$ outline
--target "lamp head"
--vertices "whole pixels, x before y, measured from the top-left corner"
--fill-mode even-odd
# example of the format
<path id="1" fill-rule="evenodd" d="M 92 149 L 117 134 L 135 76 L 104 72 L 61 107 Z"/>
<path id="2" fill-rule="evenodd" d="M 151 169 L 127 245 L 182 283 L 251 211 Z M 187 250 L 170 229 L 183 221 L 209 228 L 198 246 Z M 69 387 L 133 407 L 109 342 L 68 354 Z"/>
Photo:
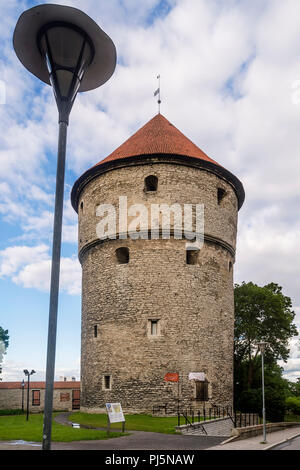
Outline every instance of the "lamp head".
<path id="1" fill-rule="evenodd" d="M 260 341 L 262 342 L 258 342 L 257 345 L 261 353 L 264 354 L 266 348 L 268 344 L 268 342 Z"/>
<path id="2" fill-rule="evenodd" d="M 69 114 L 77 93 L 94 89 L 105 83 L 113 74 L 116 64 L 116 49 L 111 39 L 90 17 L 78 9 L 66 6 L 50 4 L 44 4 L 32 8 L 24 12 L 18 20 L 14 33 L 13 42 L 15 51 L 19 59 L 27 69 L 45 83 L 52 85 L 60 114 Z"/>

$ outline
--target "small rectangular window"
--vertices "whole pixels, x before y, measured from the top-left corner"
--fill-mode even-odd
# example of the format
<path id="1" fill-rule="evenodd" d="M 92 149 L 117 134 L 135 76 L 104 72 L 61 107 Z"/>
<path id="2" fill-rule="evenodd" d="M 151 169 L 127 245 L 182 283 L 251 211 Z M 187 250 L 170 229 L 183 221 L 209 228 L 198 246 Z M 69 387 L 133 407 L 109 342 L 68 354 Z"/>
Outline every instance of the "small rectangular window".
<path id="1" fill-rule="evenodd" d="M 104 389 L 109 390 L 111 389 L 111 376 L 109 375 L 105 375 L 104 378 Z"/>
<path id="2" fill-rule="evenodd" d="M 32 405 L 35 406 L 39 406 L 40 404 L 40 390 L 32 390 Z"/>
<path id="3" fill-rule="evenodd" d="M 94 325 L 94 337 L 97 338 L 98 334 L 98 330 L 97 325 Z"/>
<path id="4" fill-rule="evenodd" d="M 157 335 L 158 333 L 158 321 L 156 320 L 151 320 L 151 335 Z"/>
<path id="5" fill-rule="evenodd" d="M 198 256 L 199 250 L 186 250 L 186 263 L 190 265 L 197 265 L 198 263 Z"/>

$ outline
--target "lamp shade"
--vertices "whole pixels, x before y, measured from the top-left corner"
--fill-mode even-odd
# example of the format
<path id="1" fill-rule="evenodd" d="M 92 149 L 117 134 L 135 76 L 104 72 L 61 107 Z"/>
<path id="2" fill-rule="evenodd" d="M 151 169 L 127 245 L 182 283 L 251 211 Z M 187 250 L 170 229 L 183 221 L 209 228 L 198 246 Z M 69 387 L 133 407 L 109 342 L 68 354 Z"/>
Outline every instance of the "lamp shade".
<path id="1" fill-rule="evenodd" d="M 258 342 L 257 345 L 261 353 L 264 354 L 265 350 L 268 345 L 268 343 L 264 341 L 260 341 L 262 342 Z"/>
<path id="2" fill-rule="evenodd" d="M 91 63 L 94 56 L 94 49 L 93 44 L 88 35 L 82 30 L 68 23 L 62 22 L 55 22 L 45 26 L 39 31 L 37 40 L 41 54 L 45 61 L 48 69 L 50 81 L 53 87 L 56 97 L 59 101 L 66 100 L 73 101 L 84 77 L 84 74 Z"/>
<path id="3" fill-rule="evenodd" d="M 64 94 L 69 90 L 70 80 L 70 73 L 68 69 L 74 69 L 78 63 L 79 55 L 82 54 L 81 63 L 82 68 L 79 72 L 78 91 L 82 92 L 94 89 L 105 83 L 113 74 L 116 64 L 116 50 L 114 44 L 107 34 L 87 15 L 76 8 L 52 4 L 44 4 L 32 8 L 22 13 L 15 28 L 13 39 L 13 43 L 16 54 L 24 66 L 33 74 L 49 85 L 53 79 L 49 58 L 48 40 L 53 55 L 52 60 L 55 65 L 58 79 L 60 83 L 60 91 Z M 85 69 L 84 75 L 80 79 L 80 75 Z"/>

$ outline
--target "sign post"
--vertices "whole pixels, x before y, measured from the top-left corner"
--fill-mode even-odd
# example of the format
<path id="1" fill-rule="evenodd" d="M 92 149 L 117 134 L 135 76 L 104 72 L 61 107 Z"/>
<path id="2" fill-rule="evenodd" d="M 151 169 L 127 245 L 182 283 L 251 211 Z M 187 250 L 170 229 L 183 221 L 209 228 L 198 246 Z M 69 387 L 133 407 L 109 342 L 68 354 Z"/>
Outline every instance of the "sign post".
<path id="1" fill-rule="evenodd" d="M 179 379 L 180 377 L 178 372 L 174 373 L 168 372 L 170 373 L 166 373 L 164 377 L 164 380 L 168 382 L 177 382 L 178 384 L 178 388 L 177 407 L 177 412 L 179 416 L 180 408 L 180 404 L 179 406 L 180 400 L 180 384 Z"/>
<path id="2" fill-rule="evenodd" d="M 110 428 L 111 423 L 115 423 L 122 422 L 122 433 L 126 432 L 125 431 L 125 418 L 123 413 L 122 408 L 120 403 L 106 403 L 107 417 L 107 433 L 109 436 L 111 427 Z"/>

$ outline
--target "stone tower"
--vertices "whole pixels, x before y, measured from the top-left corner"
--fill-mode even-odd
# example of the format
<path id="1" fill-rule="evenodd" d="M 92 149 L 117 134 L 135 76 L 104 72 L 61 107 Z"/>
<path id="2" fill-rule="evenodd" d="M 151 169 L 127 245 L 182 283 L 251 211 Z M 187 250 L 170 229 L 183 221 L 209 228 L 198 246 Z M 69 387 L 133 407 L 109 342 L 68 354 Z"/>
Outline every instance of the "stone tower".
<path id="1" fill-rule="evenodd" d="M 107 402 L 121 402 L 124 410 L 152 412 L 154 406 L 165 404 L 170 412 L 176 410 L 178 404 L 192 407 L 196 410 L 204 406 L 232 406 L 233 392 L 233 342 L 234 324 L 233 269 L 235 254 L 238 211 L 244 200 L 244 188 L 235 176 L 204 153 L 159 113 L 111 154 L 86 172 L 75 182 L 71 197 L 73 206 L 79 216 L 79 258 L 82 265 L 82 340 L 81 363 L 81 410 L 100 411 Z M 96 230 L 100 220 L 98 208 L 104 204 L 113 206 L 118 221 L 121 198 L 130 207 L 135 204 L 143 205 L 149 212 L 158 205 L 204 205 L 204 242 L 201 249 L 187 250 L 187 239 L 176 236 L 174 217 L 171 217 L 170 237 L 164 237 L 161 231 L 155 239 L 149 231 L 134 237 L 116 222 L 116 236 L 111 238 L 99 237 Z M 164 380 L 167 373 L 179 374 L 179 382 Z M 177 375 L 169 375 L 171 379 L 176 380 Z"/>

